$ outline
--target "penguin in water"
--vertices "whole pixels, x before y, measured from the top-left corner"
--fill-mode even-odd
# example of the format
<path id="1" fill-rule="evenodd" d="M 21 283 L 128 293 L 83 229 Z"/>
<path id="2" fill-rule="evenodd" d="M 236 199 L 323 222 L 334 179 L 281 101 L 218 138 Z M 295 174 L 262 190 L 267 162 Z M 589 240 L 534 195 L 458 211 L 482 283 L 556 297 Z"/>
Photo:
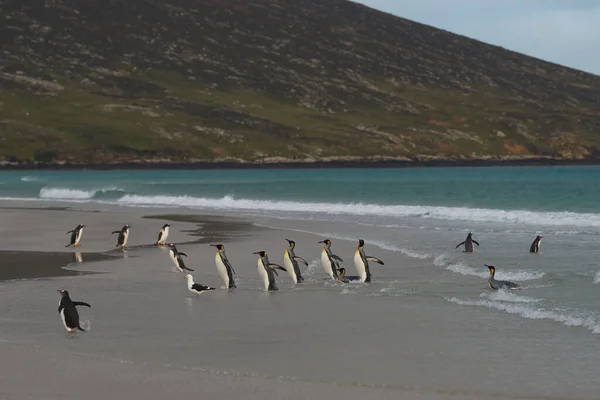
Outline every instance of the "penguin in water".
<path id="1" fill-rule="evenodd" d="M 120 246 L 122 250 L 123 250 L 128 240 L 129 232 L 129 230 L 131 226 L 126 224 L 121 230 L 114 231 L 110 234 L 115 234 L 115 233 L 119 234 L 117 243 L 114 247 L 118 247 Z"/>
<path id="2" fill-rule="evenodd" d="M 167 223 L 159 230 L 157 239 L 156 246 L 164 246 L 166 245 L 166 241 L 168 237 L 169 233 L 170 224 Z"/>
<path id="3" fill-rule="evenodd" d="M 76 306 L 84 306 L 91 307 L 88 303 L 77 301 L 72 301 L 67 290 L 57 290 L 61 295 L 61 299 L 59 302 L 58 312 L 65 327 L 68 332 L 73 332 L 77 330 L 82 331 L 86 331 L 80 326 L 79 315 Z"/>
<path id="4" fill-rule="evenodd" d="M 237 287 L 234 278 L 235 272 L 227 257 L 225 253 L 224 244 L 213 244 L 209 245 L 218 249 L 215 256 L 215 263 L 219 274 L 224 283 L 226 288 L 231 289 Z"/>
<path id="5" fill-rule="evenodd" d="M 182 257 L 183 256 L 187 257 L 187 254 L 178 251 L 175 244 L 168 244 L 169 248 L 169 256 L 173 263 L 180 272 L 184 272 L 184 270 L 191 271 L 193 272 L 194 270 L 187 267 L 186 267 Z"/>
<path id="6" fill-rule="evenodd" d="M 83 229 L 86 226 L 83 224 L 79 224 L 76 228 L 72 230 L 67 232 L 67 234 L 71 233 L 70 243 L 64 247 L 74 246 L 72 247 L 79 247 L 80 245 L 79 243 L 82 237 Z"/>
<path id="7" fill-rule="evenodd" d="M 469 233 L 464 241 L 458 244 L 455 248 L 455 249 L 464 244 L 465 248 L 464 252 L 474 252 L 474 250 L 473 243 L 479 246 L 479 243 L 472 238 L 472 233 Z"/>
<path id="8" fill-rule="evenodd" d="M 519 285 L 516 284 L 512 282 L 496 280 L 494 277 L 495 277 L 495 267 L 491 265 L 484 265 L 489 268 L 490 274 L 490 275 L 488 279 L 488 284 L 490 288 L 495 290 L 502 289 L 519 289 Z"/>
<path id="9" fill-rule="evenodd" d="M 192 275 L 186 273 L 185 278 L 187 281 L 187 287 L 189 292 L 199 295 L 207 291 L 215 290 L 215 288 L 199 284 L 194 282 Z"/>
<path id="10" fill-rule="evenodd" d="M 275 279 L 275 275 L 279 276 L 276 269 L 278 269 L 285 271 L 287 270 L 285 268 L 277 264 L 270 263 L 266 251 L 261 251 L 252 253 L 259 256 L 257 264 L 258 270 L 264 285 L 264 291 L 275 291 L 279 290 L 276 285 Z"/>
<path id="11" fill-rule="evenodd" d="M 333 280 L 337 280 L 338 274 L 337 270 L 339 265 L 338 262 L 344 262 L 341 258 L 331 252 L 331 242 L 328 238 L 324 240 L 317 243 L 325 243 L 321 253 L 321 263 L 324 270 L 327 275 Z"/>
<path id="12" fill-rule="evenodd" d="M 358 273 L 361 282 L 371 282 L 371 275 L 369 265 L 369 261 L 384 265 L 384 263 L 379 259 L 375 257 L 371 256 L 367 256 L 364 252 L 364 240 L 359 239 L 359 244 L 354 256 L 354 263 Z"/>
<path id="13" fill-rule="evenodd" d="M 533 253 L 538 253 L 540 249 L 541 244 L 541 240 L 543 237 L 544 236 L 537 235 L 530 247 L 530 252 Z"/>
<path id="14" fill-rule="evenodd" d="M 298 262 L 299 261 L 308 266 L 308 262 L 301 257 L 295 255 L 294 250 L 295 246 L 295 242 L 293 240 L 285 239 L 289 245 L 286 249 L 284 253 L 284 264 L 294 283 L 304 283 L 304 278 L 302 277 Z"/>
<path id="15" fill-rule="evenodd" d="M 338 276 L 337 280 L 341 283 L 346 283 L 355 282 L 361 281 L 361 277 L 357 276 L 346 276 L 346 269 L 342 267 L 338 269 Z"/>

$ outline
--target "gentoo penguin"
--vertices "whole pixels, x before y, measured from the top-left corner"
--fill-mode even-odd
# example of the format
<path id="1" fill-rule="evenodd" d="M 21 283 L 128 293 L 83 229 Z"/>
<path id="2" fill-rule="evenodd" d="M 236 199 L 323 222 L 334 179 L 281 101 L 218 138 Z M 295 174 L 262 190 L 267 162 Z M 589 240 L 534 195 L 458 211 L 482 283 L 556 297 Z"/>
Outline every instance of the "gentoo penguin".
<path id="1" fill-rule="evenodd" d="M 503 281 L 497 280 L 494 278 L 495 274 L 495 267 L 491 265 L 484 265 L 489 268 L 490 273 L 489 280 L 488 278 L 488 283 L 489 287 L 495 290 L 502 289 L 518 289 L 519 285 L 516 284 L 508 281 Z"/>
<path id="2" fill-rule="evenodd" d="M 121 230 L 113 231 L 112 234 L 118 233 L 119 234 L 117 243 L 115 247 L 119 247 L 120 245 L 121 249 L 123 249 L 127 243 L 129 234 L 129 230 L 131 226 L 126 224 Z"/>
<path id="3" fill-rule="evenodd" d="M 166 245 L 166 241 L 168 237 L 170 224 L 166 224 L 159 230 L 156 245 L 159 246 L 164 246 Z"/>
<path id="4" fill-rule="evenodd" d="M 371 275 L 369 265 L 369 261 L 375 262 L 381 265 L 385 265 L 382 261 L 375 257 L 371 256 L 367 256 L 364 252 L 364 240 L 359 239 L 359 244 L 354 256 L 354 263 L 358 273 L 361 282 L 371 282 Z"/>
<path id="5" fill-rule="evenodd" d="M 337 280 L 341 283 L 347 283 L 357 281 L 361 281 L 361 277 L 357 276 L 346 276 L 346 269 L 342 267 L 338 269 L 338 276 Z"/>
<path id="6" fill-rule="evenodd" d="M 83 224 L 79 224 L 75 229 L 67 232 L 67 234 L 71 233 L 70 243 L 64 247 L 74 246 L 72 247 L 79 247 L 80 245 L 79 243 L 82 237 L 83 229 L 86 226 Z"/>
<path id="7" fill-rule="evenodd" d="M 284 253 L 284 264 L 294 283 L 304 283 L 304 278 L 302 277 L 298 262 L 299 261 L 303 263 L 308 267 L 308 263 L 302 257 L 296 256 L 294 252 L 295 244 L 294 240 L 285 239 L 289 245 L 286 249 Z"/>
<path id="8" fill-rule="evenodd" d="M 85 331 L 80 325 L 79 314 L 75 306 L 84 306 L 91 307 L 88 303 L 76 301 L 72 301 L 67 290 L 57 290 L 61 295 L 61 299 L 59 302 L 58 312 L 60 315 L 63 323 L 65 327 L 68 332 L 73 332 L 77 330 Z"/>
<path id="9" fill-rule="evenodd" d="M 189 292 L 199 295 L 207 291 L 215 290 L 215 288 L 199 284 L 194 282 L 192 275 L 188 274 L 184 276 L 187 281 L 187 287 Z"/>
<path id="10" fill-rule="evenodd" d="M 285 268 L 277 264 L 270 263 L 266 251 L 261 251 L 252 253 L 259 256 L 257 264 L 258 270 L 260 275 L 263 282 L 265 291 L 274 291 L 279 290 L 276 285 L 275 279 L 275 275 L 278 275 L 276 268 L 285 271 L 287 270 Z"/>
<path id="11" fill-rule="evenodd" d="M 466 239 L 455 247 L 455 249 L 464 244 L 465 248 L 464 252 L 474 252 L 473 242 L 474 243 L 479 247 L 479 243 L 472 238 L 472 233 L 469 233 Z"/>
<path id="12" fill-rule="evenodd" d="M 343 262 L 341 258 L 331 252 L 331 242 L 328 238 L 324 240 L 317 243 L 324 243 L 321 255 L 321 263 L 324 270 L 328 276 L 332 279 L 336 280 L 337 278 L 338 261 Z"/>
<path id="13" fill-rule="evenodd" d="M 182 272 L 185 270 L 191 271 L 193 272 L 194 270 L 187 267 L 186 267 L 182 257 L 183 256 L 187 257 L 187 254 L 178 251 L 175 244 L 169 244 L 169 255 L 173 263 L 180 272 Z"/>
<path id="14" fill-rule="evenodd" d="M 209 245 L 218 249 L 215 256 L 215 263 L 219 274 L 224 283 L 226 288 L 231 289 L 237 287 L 234 278 L 235 272 L 227 257 L 225 253 L 224 244 L 213 244 Z"/>
<path id="15" fill-rule="evenodd" d="M 541 244 L 541 240 L 543 237 L 544 236 L 537 235 L 530 247 L 530 252 L 533 253 L 538 253 L 540 249 Z"/>

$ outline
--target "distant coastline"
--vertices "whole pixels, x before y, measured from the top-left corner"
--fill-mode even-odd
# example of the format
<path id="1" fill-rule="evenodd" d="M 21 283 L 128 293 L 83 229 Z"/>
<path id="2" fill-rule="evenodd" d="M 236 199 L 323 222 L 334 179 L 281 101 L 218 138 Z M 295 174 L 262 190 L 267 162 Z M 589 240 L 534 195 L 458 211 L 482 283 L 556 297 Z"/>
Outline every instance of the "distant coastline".
<path id="1" fill-rule="evenodd" d="M 571 166 L 600 165 L 600 158 L 578 159 L 534 158 L 524 158 L 522 159 L 430 159 L 398 160 L 394 159 L 382 160 L 344 160 L 322 161 L 268 161 L 248 162 L 226 161 L 171 162 L 161 161 L 111 163 L 105 164 L 38 163 L 0 163 L 0 170 L 98 170 L 124 170 L 195 169 L 199 170 L 222 169 L 309 169 L 332 168 L 411 168 L 434 167 L 481 167 L 504 166 L 508 167 L 521 166 Z"/>

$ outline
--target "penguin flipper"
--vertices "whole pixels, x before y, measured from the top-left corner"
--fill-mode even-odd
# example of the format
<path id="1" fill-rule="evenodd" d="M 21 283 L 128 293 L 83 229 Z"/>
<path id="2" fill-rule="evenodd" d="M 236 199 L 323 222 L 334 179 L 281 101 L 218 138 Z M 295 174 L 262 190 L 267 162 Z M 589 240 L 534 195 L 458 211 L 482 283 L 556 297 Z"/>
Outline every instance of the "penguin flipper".
<path id="1" fill-rule="evenodd" d="M 64 247 L 68 247 L 72 245 L 72 243 L 69 244 Z"/>
<path id="2" fill-rule="evenodd" d="M 64 307 L 61 303 L 58 308 L 58 312 L 60 315 L 61 311 L 65 308 Z"/>
<path id="3" fill-rule="evenodd" d="M 471 241 L 476 244 L 478 247 L 479 245 L 479 243 L 477 241 L 473 240 Z"/>
<path id="4" fill-rule="evenodd" d="M 85 302 L 75 301 L 73 301 L 73 305 L 76 306 L 83 306 L 90 307 L 91 309 L 91 305 Z"/>
<path id="5" fill-rule="evenodd" d="M 87 331 L 79 326 L 77 326 L 77 329 L 80 331 L 86 332 L 84 331 Z"/>
<path id="6" fill-rule="evenodd" d="M 191 269 L 185 266 L 182 266 L 182 269 L 187 270 L 193 272 L 194 270 L 195 269 Z"/>
<path id="7" fill-rule="evenodd" d="M 71 230 L 66 233 L 67 235 L 74 232 L 74 230 Z"/>
<path id="8" fill-rule="evenodd" d="M 268 266 L 273 268 L 274 272 L 277 268 L 278 269 L 288 272 L 287 271 L 285 268 L 278 264 L 271 263 L 270 262 Z"/>
<path id="9" fill-rule="evenodd" d="M 332 258 L 341 262 L 343 262 L 343 260 L 338 256 L 334 254 L 332 254 L 331 257 Z"/>
<path id="10" fill-rule="evenodd" d="M 300 261 L 306 265 L 307 267 L 308 265 L 308 264 L 306 260 L 301 257 L 297 256 L 296 255 L 295 259 Z"/>
<path id="11" fill-rule="evenodd" d="M 178 252 L 178 255 L 188 257 L 186 253 L 180 252 Z"/>
<path id="12" fill-rule="evenodd" d="M 118 230 L 117 231 L 113 231 L 111 234 L 119 233 L 122 231 Z"/>
<path id="13" fill-rule="evenodd" d="M 455 248 L 455 249 L 465 244 L 464 240 L 463 242 L 459 243 Z"/>
<path id="14" fill-rule="evenodd" d="M 235 275 L 236 275 L 235 271 L 232 266 L 228 260 L 229 259 L 225 259 L 224 261 L 224 265 L 225 264 L 227 268 L 231 269 L 232 273 Z"/>
<path id="15" fill-rule="evenodd" d="M 384 265 L 383 261 L 375 257 L 371 256 L 367 256 L 366 259 L 367 261 L 371 261 L 377 263 L 381 265 Z"/>

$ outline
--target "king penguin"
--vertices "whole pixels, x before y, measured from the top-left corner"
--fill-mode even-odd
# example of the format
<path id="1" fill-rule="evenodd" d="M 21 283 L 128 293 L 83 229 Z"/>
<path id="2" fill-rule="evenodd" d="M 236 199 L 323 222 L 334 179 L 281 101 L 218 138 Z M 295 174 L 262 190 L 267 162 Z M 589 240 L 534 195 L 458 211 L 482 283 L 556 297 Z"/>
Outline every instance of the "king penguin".
<path id="1" fill-rule="evenodd" d="M 457 245 L 455 249 L 464 244 L 465 248 L 464 252 L 474 252 L 474 248 L 473 243 L 479 246 L 479 243 L 472 238 L 472 233 L 469 233 L 465 240 Z"/>
<path id="2" fill-rule="evenodd" d="M 77 330 L 86 331 L 80 326 L 79 315 L 76 306 L 84 306 L 91 307 L 88 303 L 76 301 L 72 301 L 67 290 L 56 290 L 61 294 L 61 298 L 59 302 L 58 312 L 65 327 L 68 332 L 73 332 Z"/>
<path id="3" fill-rule="evenodd" d="M 156 245 L 159 246 L 165 246 L 169 233 L 170 224 L 166 224 L 159 230 Z"/>
<path id="4" fill-rule="evenodd" d="M 276 285 L 275 279 L 275 275 L 279 276 L 275 269 L 286 271 L 285 268 L 277 264 L 270 263 L 266 251 L 261 251 L 252 253 L 259 256 L 257 264 L 258 270 L 264 285 L 264 291 L 274 291 L 279 290 Z"/>
<path id="5" fill-rule="evenodd" d="M 327 275 L 333 280 L 337 280 L 338 274 L 337 270 L 338 268 L 338 262 L 344 262 L 341 258 L 331 252 L 331 242 L 328 238 L 324 240 L 317 243 L 325 243 L 321 253 L 321 263 L 324 270 Z"/>
<path id="6" fill-rule="evenodd" d="M 490 275 L 488 279 L 488 284 L 490 288 L 495 290 L 502 289 L 519 289 L 519 285 L 509 281 L 503 281 L 495 279 L 495 274 L 496 268 L 492 265 L 484 265 L 489 268 Z"/>
<path id="7" fill-rule="evenodd" d="M 194 270 L 187 267 L 186 267 L 182 257 L 183 256 L 187 257 L 187 254 L 178 251 L 175 244 L 169 244 L 169 254 L 170 258 L 177 269 L 181 272 L 185 270 L 194 272 Z"/>
<path id="8" fill-rule="evenodd" d="M 359 244 L 355 252 L 354 259 L 354 263 L 358 273 L 361 282 L 371 282 L 371 275 L 369 265 L 369 261 L 375 262 L 381 265 L 385 265 L 382 261 L 375 257 L 371 256 L 367 256 L 364 252 L 364 240 L 359 239 Z"/>
<path id="9" fill-rule="evenodd" d="M 80 245 L 79 243 L 82 237 L 83 229 L 86 226 L 83 224 L 79 224 L 76 228 L 72 230 L 67 232 L 67 234 L 71 233 L 70 243 L 64 247 L 74 246 L 72 247 L 79 247 Z"/>
<path id="10" fill-rule="evenodd" d="M 224 283 L 226 288 L 231 289 L 237 287 L 234 278 L 235 272 L 227 257 L 225 253 L 224 244 L 213 244 L 209 245 L 218 249 L 215 256 L 215 263 L 219 274 Z"/>
<path id="11" fill-rule="evenodd" d="M 537 235 L 530 247 L 530 252 L 533 253 L 538 253 L 540 249 L 541 244 L 541 240 L 543 237 L 544 236 Z"/>
<path id="12" fill-rule="evenodd" d="M 338 276 L 337 280 L 341 283 L 344 283 L 357 282 L 361 281 L 361 277 L 357 276 L 346 276 L 346 269 L 342 267 L 338 269 Z"/>
<path id="13" fill-rule="evenodd" d="M 121 247 L 123 250 L 128 240 L 130 226 L 131 225 L 125 224 L 121 230 L 113 231 L 112 234 L 116 234 L 115 233 L 119 234 L 117 243 L 114 247 Z"/>
<path id="14" fill-rule="evenodd" d="M 302 277 L 298 262 L 299 261 L 308 266 L 308 263 L 302 257 L 296 256 L 294 252 L 295 244 L 294 240 L 285 239 L 289 245 L 286 249 L 284 253 L 284 264 L 294 283 L 304 283 L 304 278 Z"/>

